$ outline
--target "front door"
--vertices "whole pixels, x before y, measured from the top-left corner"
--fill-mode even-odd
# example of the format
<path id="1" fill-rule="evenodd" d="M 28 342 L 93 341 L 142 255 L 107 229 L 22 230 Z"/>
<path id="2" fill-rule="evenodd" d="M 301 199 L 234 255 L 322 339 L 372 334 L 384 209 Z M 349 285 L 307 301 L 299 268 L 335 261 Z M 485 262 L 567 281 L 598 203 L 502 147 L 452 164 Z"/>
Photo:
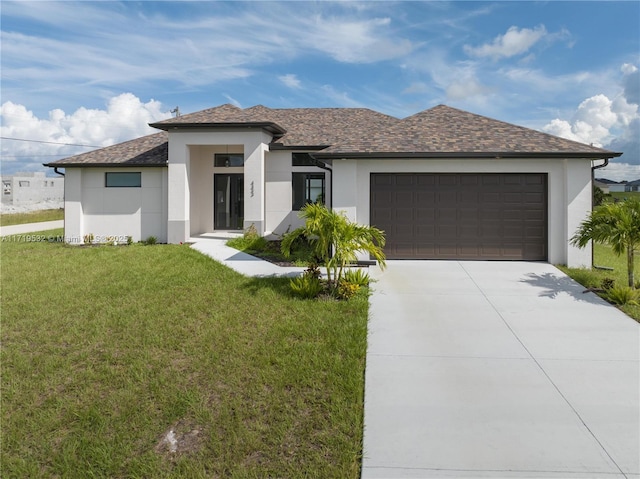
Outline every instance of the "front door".
<path id="1" fill-rule="evenodd" d="M 244 181 L 243 174 L 214 174 L 214 229 L 219 230 L 242 230 L 244 225 L 244 199 L 243 192 Z"/>

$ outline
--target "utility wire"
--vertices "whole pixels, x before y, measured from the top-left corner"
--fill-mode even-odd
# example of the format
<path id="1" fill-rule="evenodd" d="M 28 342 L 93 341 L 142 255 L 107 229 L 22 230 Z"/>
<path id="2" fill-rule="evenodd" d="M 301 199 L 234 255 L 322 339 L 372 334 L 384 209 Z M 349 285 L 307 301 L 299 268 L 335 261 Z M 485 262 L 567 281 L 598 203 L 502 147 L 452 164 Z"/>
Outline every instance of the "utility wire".
<path id="1" fill-rule="evenodd" d="M 47 141 L 35 140 L 15 138 L 0 136 L 1 139 L 18 141 L 38 143 L 50 144 L 70 146 L 85 147 L 97 148 L 101 148 L 101 146 L 91 145 L 76 144 L 70 143 L 57 142 Z"/>

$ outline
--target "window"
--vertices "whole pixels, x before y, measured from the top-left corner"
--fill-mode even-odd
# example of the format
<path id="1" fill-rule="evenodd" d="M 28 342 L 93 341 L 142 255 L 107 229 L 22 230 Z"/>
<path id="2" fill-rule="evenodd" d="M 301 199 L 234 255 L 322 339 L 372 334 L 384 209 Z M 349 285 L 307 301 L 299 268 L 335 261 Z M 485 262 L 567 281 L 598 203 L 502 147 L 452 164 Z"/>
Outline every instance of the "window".
<path id="1" fill-rule="evenodd" d="M 324 173 L 293 173 L 292 181 L 293 191 L 293 210 L 296 211 L 301 209 L 305 204 L 312 203 L 320 203 L 324 204 L 325 190 L 325 177 Z"/>
<path id="2" fill-rule="evenodd" d="M 19 182 L 19 186 L 22 187 L 30 187 L 30 181 L 26 180 L 20 180 Z"/>
<path id="3" fill-rule="evenodd" d="M 141 187 L 141 172 L 106 172 L 105 175 L 105 187 Z"/>
<path id="4" fill-rule="evenodd" d="M 217 154 L 217 152 L 214 156 L 214 167 L 243 167 L 244 163 L 244 154 Z"/>
<path id="5" fill-rule="evenodd" d="M 317 164 L 316 160 L 311 157 L 309 153 L 292 153 L 292 166 L 316 166 Z"/>

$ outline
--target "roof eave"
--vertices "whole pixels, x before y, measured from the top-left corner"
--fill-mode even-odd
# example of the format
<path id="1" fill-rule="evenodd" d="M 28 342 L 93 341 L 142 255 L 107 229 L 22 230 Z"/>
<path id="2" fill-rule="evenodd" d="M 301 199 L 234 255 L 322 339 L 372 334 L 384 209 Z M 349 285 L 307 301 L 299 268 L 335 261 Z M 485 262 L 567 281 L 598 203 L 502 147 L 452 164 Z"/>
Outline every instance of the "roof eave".
<path id="1" fill-rule="evenodd" d="M 286 133 L 286 130 L 277 124 L 272 122 L 219 122 L 207 123 L 203 122 L 189 123 L 173 122 L 175 123 L 166 123 L 160 122 L 158 123 L 150 123 L 149 126 L 165 131 L 185 129 L 199 129 L 222 128 L 240 128 L 244 129 L 251 128 L 259 128 L 267 131 L 277 136 L 280 136 Z"/>
<path id="2" fill-rule="evenodd" d="M 314 154 L 315 157 L 325 159 L 379 159 L 394 158 L 437 159 L 441 158 L 464 159 L 521 159 L 525 158 L 540 159 L 585 159 L 594 160 L 618 157 L 623 154 L 619 152 L 601 151 L 603 152 L 325 152 L 321 152 Z"/>
<path id="3" fill-rule="evenodd" d="M 50 163 L 43 164 L 43 166 L 53 168 L 109 168 L 134 167 L 138 168 L 143 167 L 168 167 L 167 163 L 159 163 L 155 164 L 143 163 L 77 163 L 60 163 L 52 162 Z"/>
<path id="4" fill-rule="evenodd" d="M 269 147 L 270 151 L 285 150 L 293 150 L 314 151 L 320 151 L 330 147 L 332 145 L 285 145 L 281 143 L 271 143 Z"/>

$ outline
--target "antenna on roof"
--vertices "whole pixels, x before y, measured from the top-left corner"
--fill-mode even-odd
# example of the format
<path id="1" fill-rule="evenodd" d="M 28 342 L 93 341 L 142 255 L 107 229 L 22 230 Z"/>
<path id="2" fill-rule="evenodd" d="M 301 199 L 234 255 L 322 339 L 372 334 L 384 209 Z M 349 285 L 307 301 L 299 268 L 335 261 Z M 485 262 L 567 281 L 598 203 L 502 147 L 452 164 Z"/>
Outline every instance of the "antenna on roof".
<path id="1" fill-rule="evenodd" d="M 170 113 L 174 113 L 176 118 L 181 116 L 180 109 L 179 111 L 179 106 L 176 106 L 176 108 L 172 110 L 170 110 Z"/>

